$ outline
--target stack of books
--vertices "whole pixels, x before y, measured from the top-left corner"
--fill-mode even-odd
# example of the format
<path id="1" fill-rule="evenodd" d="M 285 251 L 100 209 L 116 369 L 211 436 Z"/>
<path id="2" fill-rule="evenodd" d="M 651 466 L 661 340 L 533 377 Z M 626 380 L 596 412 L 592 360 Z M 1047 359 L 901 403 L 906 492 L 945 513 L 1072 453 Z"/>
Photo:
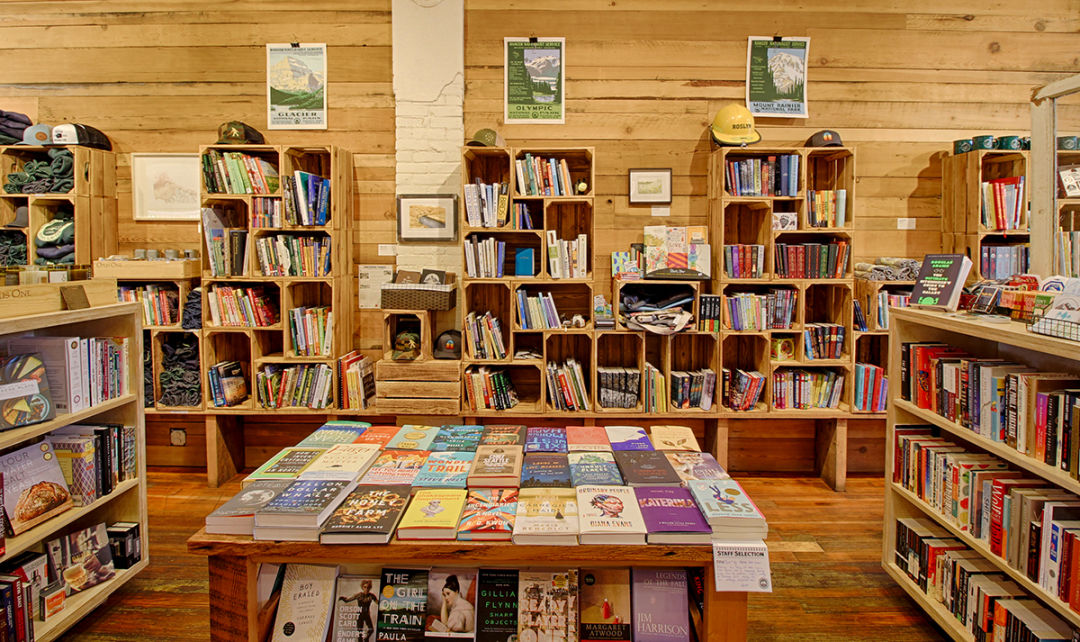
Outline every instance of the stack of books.
<path id="1" fill-rule="evenodd" d="M 765 384 L 765 375 L 756 370 L 748 371 L 740 369 L 733 369 L 723 368 L 722 373 L 722 399 L 726 408 L 736 411 L 747 411 L 754 410 L 764 390 Z"/>
<path id="2" fill-rule="evenodd" d="M 478 316 L 476 312 L 471 312 L 466 316 L 464 325 L 465 341 L 468 356 L 472 359 L 484 360 L 493 359 L 501 360 L 508 357 L 500 322 L 490 311 Z"/>
<path id="3" fill-rule="evenodd" d="M 588 389 L 581 365 L 575 358 L 567 358 L 563 364 L 548 363 L 546 372 L 548 401 L 554 409 L 564 411 L 586 411 L 590 409 Z"/>
<path id="4" fill-rule="evenodd" d="M 220 151 L 212 148 L 202 155 L 202 171 L 207 192 L 234 194 L 271 194 L 277 192 L 279 185 L 279 176 L 277 167 L 267 160 L 258 156 L 235 151 Z"/>
<path id="5" fill-rule="evenodd" d="M 284 206 L 286 222 L 290 225 L 313 226 L 322 226 L 328 224 L 330 216 L 331 179 L 321 177 L 312 173 L 296 170 L 293 176 L 286 176 L 284 180 L 285 190 Z"/>
<path id="6" fill-rule="evenodd" d="M 566 160 L 553 158 L 543 159 L 534 156 L 530 153 L 526 153 L 523 158 L 515 159 L 516 182 L 518 194 L 524 196 L 572 196 L 575 192 L 573 180 Z"/>
<path id="7" fill-rule="evenodd" d="M 1028 206 L 1027 197 L 1025 193 L 1025 177 L 1021 176 L 999 178 L 982 182 L 981 187 L 982 193 L 981 220 L 983 227 L 1001 231 L 1026 229 L 1027 210 Z"/>
<path id="8" fill-rule="evenodd" d="M 716 384 L 716 372 L 708 367 L 699 370 L 687 371 L 674 371 L 670 372 L 671 386 L 671 403 L 673 408 L 681 410 L 690 409 L 699 409 L 708 411 L 712 406 Z"/>
<path id="9" fill-rule="evenodd" d="M 809 360 L 820 359 L 839 359 L 843 358 L 846 331 L 846 327 L 833 323 L 805 323 L 803 332 L 805 357 Z"/>
<path id="10" fill-rule="evenodd" d="M 466 183 L 463 188 L 467 223 L 470 227 L 484 228 L 506 227 L 507 221 L 509 186 L 508 182 L 485 184 L 478 177 L 474 183 Z"/>
<path id="11" fill-rule="evenodd" d="M 899 292 L 891 292 L 883 290 L 878 292 L 878 306 L 876 323 L 879 329 L 889 329 L 889 307 L 909 307 L 911 295 L 911 291 Z"/>
<path id="12" fill-rule="evenodd" d="M 700 294 L 699 301 L 698 330 L 702 331 L 719 333 L 723 324 L 723 295 L 716 295 Z"/>
<path id="13" fill-rule="evenodd" d="M 279 323 L 277 307 L 273 300 L 265 294 L 261 287 L 235 287 L 215 283 L 211 285 L 206 294 L 213 325 L 223 327 L 268 327 Z"/>
<path id="14" fill-rule="evenodd" d="M 250 219 L 252 228 L 275 228 L 282 227 L 282 211 L 281 200 L 276 198 L 265 198 L 255 197 L 252 198 Z"/>
<path id="15" fill-rule="evenodd" d="M 215 407 L 229 407 L 238 405 L 245 402 L 249 397 L 248 380 L 244 370 L 244 364 L 238 361 L 221 361 L 209 367 L 207 372 L 208 384 L 212 400 Z"/>
<path id="16" fill-rule="evenodd" d="M 1027 245 L 1008 245 L 1004 246 L 982 245 L 980 259 L 980 273 L 984 278 L 997 280 L 1008 279 L 1014 275 L 1027 273 L 1029 268 L 1029 258 L 1030 250 Z"/>
<path id="17" fill-rule="evenodd" d="M 548 230 L 546 233 L 549 276 L 554 279 L 583 279 L 587 277 L 589 268 L 588 238 L 586 234 L 580 234 L 573 240 L 559 239 L 555 230 Z"/>
<path id="18" fill-rule="evenodd" d="M 604 408 L 614 408 L 633 409 L 638 407 L 640 401 L 641 383 L 641 372 L 635 368 L 598 366 L 596 370 L 597 376 L 597 404 Z"/>
<path id="19" fill-rule="evenodd" d="M 809 190 L 807 196 L 808 207 L 807 218 L 810 227 L 819 228 L 844 227 L 846 223 L 847 190 L 842 188 L 837 190 Z"/>
<path id="20" fill-rule="evenodd" d="M 338 407 L 342 409 L 367 409 L 373 406 L 375 394 L 374 365 L 371 359 L 355 350 L 353 350 L 338 359 Z"/>
<path id="21" fill-rule="evenodd" d="M 310 357 L 323 356 L 327 357 L 332 354 L 333 346 L 333 313 L 329 307 L 325 306 L 318 307 L 297 307 L 288 311 L 290 336 L 292 344 L 292 356 L 303 356 Z"/>
<path id="22" fill-rule="evenodd" d="M 774 329 L 791 329 L 793 322 L 797 292 L 791 289 L 770 289 L 767 294 L 735 293 L 724 298 L 723 324 L 726 329 L 737 331 L 760 331 Z"/>
<path id="23" fill-rule="evenodd" d="M 850 246 L 845 240 L 832 243 L 824 244 L 817 243 L 791 244 L 778 243 L 775 247 L 774 263 L 776 276 L 782 278 L 813 279 L 842 278 L 847 274 L 850 251 Z"/>
<path id="24" fill-rule="evenodd" d="M 328 364 L 303 364 L 284 366 L 277 364 L 266 364 L 261 371 L 256 373 L 256 388 L 259 407 L 266 409 L 276 409 L 290 407 L 317 409 L 330 407 L 333 403 L 333 394 L 334 384 L 333 370 Z"/>
<path id="25" fill-rule="evenodd" d="M 121 302 L 139 302 L 143 309 L 143 325 L 177 325 L 180 321 L 179 298 L 179 291 L 175 285 L 146 284 L 141 286 L 132 286 L 118 285 L 118 297 Z"/>
<path id="26" fill-rule="evenodd" d="M 728 160 L 726 169 L 727 191 L 732 196 L 771 196 L 792 197 L 798 195 L 798 183 L 800 156 L 796 154 L 784 154 L 782 155 L 772 155 L 762 158 L 751 158 L 740 160 Z"/>
<path id="27" fill-rule="evenodd" d="M 518 289 L 515 293 L 517 301 L 519 323 L 521 330 L 558 329 L 562 327 L 557 308 L 551 293 L 539 293 L 535 296 L 530 296 L 522 289 Z"/>
<path id="28" fill-rule="evenodd" d="M 262 276 L 277 277 L 299 276 L 312 277 L 326 276 L 331 274 L 331 238 L 325 235 L 319 236 L 302 236 L 290 234 L 259 236 L 255 241 L 256 255 Z"/>
<path id="29" fill-rule="evenodd" d="M 728 479 L 693 480 L 688 482 L 688 488 L 704 514 L 711 530 L 711 539 L 726 541 L 752 541 L 766 539 L 768 532 L 768 525 L 765 517 L 736 480 Z"/>
<path id="30" fill-rule="evenodd" d="M 464 247 L 467 276 L 471 278 L 502 278 L 504 274 L 506 243 L 493 238 L 481 239 L 473 236 L 465 240 Z"/>
<path id="31" fill-rule="evenodd" d="M 826 370 L 781 369 L 773 372 L 773 408 L 778 410 L 789 409 L 805 410 L 810 409 L 837 409 L 842 395 L 845 377 L 842 373 Z"/>
<path id="32" fill-rule="evenodd" d="M 464 373 L 466 388 L 466 398 L 470 408 L 474 410 L 507 410 L 516 406 L 519 402 L 518 395 L 509 374 L 503 369 L 490 369 L 482 366 L 477 368 L 468 370 Z"/>
<path id="33" fill-rule="evenodd" d="M 855 383 L 854 404 L 856 410 L 870 412 L 885 412 L 887 403 L 888 383 L 884 368 L 872 364 L 856 363 L 855 368 Z"/>
<path id="34" fill-rule="evenodd" d="M 723 246 L 724 258 L 724 269 L 726 277 L 739 279 L 748 278 L 762 278 L 764 274 L 765 246 L 761 245 L 743 245 L 727 245 Z"/>

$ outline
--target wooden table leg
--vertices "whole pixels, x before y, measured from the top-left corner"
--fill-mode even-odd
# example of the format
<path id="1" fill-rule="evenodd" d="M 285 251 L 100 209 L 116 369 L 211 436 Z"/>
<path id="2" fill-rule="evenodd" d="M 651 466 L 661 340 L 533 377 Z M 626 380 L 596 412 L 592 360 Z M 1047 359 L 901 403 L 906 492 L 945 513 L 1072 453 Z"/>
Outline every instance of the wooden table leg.
<path id="1" fill-rule="evenodd" d="M 210 555 L 208 561 L 211 641 L 216 642 L 236 642 L 249 640 L 249 567 L 247 558 L 218 555 Z"/>
<path id="2" fill-rule="evenodd" d="M 847 418 L 842 418 L 821 420 L 815 421 L 816 461 L 816 468 L 819 475 L 834 491 L 841 492 L 845 491 L 846 485 L 847 450 Z"/>
<path id="3" fill-rule="evenodd" d="M 244 445 L 242 423 L 242 418 L 238 417 L 208 414 L 205 418 L 207 458 L 207 482 L 209 487 L 216 488 L 230 480 L 244 467 Z"/>
<path id="4" fill-rule="evenodd" d="M 746 640 L 747 632 L 748 593 L 744 592 L 718 592 L 714 590 L 715 583 L 713 567 L 709 564 L 705 567 L 704 584 L 705 600 L 704 619 L 705 639 L 709 642 L 732 642 Z"/>

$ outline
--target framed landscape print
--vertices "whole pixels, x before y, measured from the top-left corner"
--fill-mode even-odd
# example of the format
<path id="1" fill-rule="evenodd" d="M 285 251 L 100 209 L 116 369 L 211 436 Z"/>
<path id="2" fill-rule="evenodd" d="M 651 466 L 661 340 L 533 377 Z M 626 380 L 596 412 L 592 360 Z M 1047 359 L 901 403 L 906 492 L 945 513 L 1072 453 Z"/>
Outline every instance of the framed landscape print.
<path id="1" fill-rule="evenodd" d="M 671 182 L 672 178 L 672 171 L 669 167 L 665 169 L 629 169 L 629 200 L 630 204 L 639 203 L 670 203 L 672 192 Z"/>
<path id="2" fill-rule="evenodd" d="M 437 194 L 433 195 L 398 195 L 397 200 L 398 240 L 403 242 L 414 241 L 454 241 L 457 237 L 457 196 L 452 194 Z"/>
<path id="3" fill-rule="evenodd" d="M 131 153 L 132 170 L 133 220 L 200 220 L 200 158 L 198 153 Z"/>

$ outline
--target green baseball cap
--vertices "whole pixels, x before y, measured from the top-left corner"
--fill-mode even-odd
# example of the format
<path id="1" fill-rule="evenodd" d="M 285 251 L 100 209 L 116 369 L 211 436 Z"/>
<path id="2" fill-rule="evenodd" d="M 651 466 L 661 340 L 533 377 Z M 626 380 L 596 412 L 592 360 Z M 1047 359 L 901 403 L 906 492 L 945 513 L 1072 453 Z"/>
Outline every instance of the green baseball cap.
<path id="1" fill-rule="evenodd" d="M 472 138 L 465 144 L 468 146 L 505 147 L 506 143 L 502 136 L 492 129 L 488 128 L 484 128 L 477 131 Z"/>

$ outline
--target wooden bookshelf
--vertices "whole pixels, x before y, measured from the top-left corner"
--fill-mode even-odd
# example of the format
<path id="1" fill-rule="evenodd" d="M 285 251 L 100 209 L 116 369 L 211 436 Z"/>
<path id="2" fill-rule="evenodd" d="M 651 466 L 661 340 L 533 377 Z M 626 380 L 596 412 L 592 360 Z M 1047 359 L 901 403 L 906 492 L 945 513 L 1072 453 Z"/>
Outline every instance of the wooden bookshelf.
<path id="1" fill-rule="evenodd" d="M 881 367 L 888 373 L 888 326 L 879 322 L 882 307 L 878 295 L 883 292 L 892 293 L 903 292 L 910 293 L 915 281 L 874 281 L 855 278 L 855 300 L 859 302 L 867 325 L 867 330 L 854 330 L 855 364 L 869 364 Z M 852 408 L 854 414 L 861 418 L 865 417 L 884 418 L 886 413 L 857 409 L 853 396 Z"/>
<path id="2" fill-rule="evenodd" d="M 894 563 L 896 541 L 896 519 L 906 517 L 929 518 L 990 562 L 1033 597 L 1073 626 L 1080 626 L 1080 615 L 998 555 L 993 554 L 985 542 L 959 528 L 916 495 L 892 479 L 895 462 L 895 426 L 924 424 L 937 427 L 945 437 L 974 453 L 988 453 L 1023 472 L 1027 478 L 1035 478 L 1070 492 L 1080 494 L 1080 483 L 1067 472 L 1038 460 L 1007 445 L 990 439 L 901 397 L 899 385 L 890 388 L 887 430 L 885 480 L 886 491 L 883 536 L 882 567 L 937 621 L 942 622 L 942 614 L 956 622 L 955 618 L 914 585 Z M 901 344 L 908 342 L 940 342 L 958 347 L 978 357 L 1001 358 L 1029 365 L 1043 371 L 1080 373 L 1080 343 L 1030 333 L 1021 322 L 990 323 L 977 316 L 961 316 L 909 308 L 891 310 L 889 342 L 889 380 L 901 381 Z M 962 627 L 943 624 L 944 629 L 956 640 L 971 640 L 971 633 Z"/>
<path id="3" fill-rule="evenodd" d="M 1059 168 L 1070 166 L 1080 165 L 1080 150 L 1058 150 L 1056 155 L 1055 184 L 1057 226 L 1054 233 L 1055 244 L 1054 251 L 1054 274 L 1072 277 L 1080 277 L 1080 237 L 1080 206 L 1080 197 L 1066 197 L 1056 173 Z M 1063 237 L 1067 234 L 1074 238 Z"/>

